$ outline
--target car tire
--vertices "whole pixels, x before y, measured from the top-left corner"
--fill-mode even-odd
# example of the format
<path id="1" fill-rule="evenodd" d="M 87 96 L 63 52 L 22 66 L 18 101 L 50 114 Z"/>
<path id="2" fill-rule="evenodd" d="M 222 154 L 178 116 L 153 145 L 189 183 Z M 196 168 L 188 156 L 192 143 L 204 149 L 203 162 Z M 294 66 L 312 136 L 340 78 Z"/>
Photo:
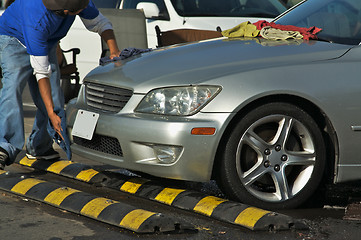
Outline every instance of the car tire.
<path id="1" fill-rule="evenodd" d="M 320 129 L 312 117 L 303 110 L 295 105 L 280 102 L 267 104 L 257 107 L 241 118 L 232 130 L 221 151 L 221 159 L 218 177 L 218 183 L 220 187 L 229 198 L 254 206 L 270 210 L 296 208 L 309 199 L 319 186 L 324 174 L 326 163 L 325 143 Z"/>

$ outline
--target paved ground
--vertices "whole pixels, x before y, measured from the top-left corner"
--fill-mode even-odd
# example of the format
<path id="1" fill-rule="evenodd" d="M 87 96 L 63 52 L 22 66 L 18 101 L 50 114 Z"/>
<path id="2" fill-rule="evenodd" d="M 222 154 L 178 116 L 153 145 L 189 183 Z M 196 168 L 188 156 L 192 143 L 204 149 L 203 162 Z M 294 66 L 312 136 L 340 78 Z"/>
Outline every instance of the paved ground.
<path id="1" fill-rule="evenodd" d="M 285 213 L 298 218 L 306 219 L 310 227 L 309 231 L 257 232 L 253 232 L 249 230 L 220 222 L 203 216 L 199 216 L 175 209 L 173 209 L 149 202 L 141 203 L 147 206 L 152 205 L 156 209 L 160 211 L 166 211 L 194 224 L 198 232 L 196 233 L 191 232 L 179 234 L 159 234 L 155 235 L 149 234 L 135 234 L 129 231 L 106 224 L 41 203 L 5 192 L 0 191 L 0 239 L 49 239 L 53 240 L 62 239 L 171 239 L 255 239 L 259 240 L 266 239 L 333 239 L 358 240 L 361 232 L 361 220 L 360 209 L 356 199 L 351 206 L 349 213 L 345 215 L 345 208 L 331 207 L 320 209 L 311 209 L 291 210 Z M 25 136 L 30 135 L 35 110 L 31 105 L 25 105 Z M 339 193 L 340 197 L 349 201 L 351 193 L 355 193 L 358 189 L 352 186 L 344 189 Z M 24 172 L 33 170 L 14 165 L 8 168 L 11 172 Z M 98 163 L 74 155 L 75 160 L 90 165 L 97 165 Z M 60 150 L 58 146 L 54 145 L 55 149 L 58 149 L 64 159 L 66 155 Z M 124 198 L 116 194 L 118 198 Z M 54 181 L 62 181 L 60 180 L 54 179 Z M 104 193 L 110 196 L 110 193 Z M 94 189 L 95 192 L 100 190 Z"/>

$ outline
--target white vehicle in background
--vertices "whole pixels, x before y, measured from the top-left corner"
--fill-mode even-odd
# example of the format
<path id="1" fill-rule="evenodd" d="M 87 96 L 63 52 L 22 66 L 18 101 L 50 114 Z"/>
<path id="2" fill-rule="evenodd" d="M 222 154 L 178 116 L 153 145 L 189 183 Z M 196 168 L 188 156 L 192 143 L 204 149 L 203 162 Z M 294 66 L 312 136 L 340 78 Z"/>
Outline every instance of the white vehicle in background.
<path id="1" fill-rule="evenodd" d="M 185 28 L 195 29 L 214 30 L 219 27 L 223 30 L 234 27 L 242 22 L 247 21 L 255 22 L 261 19 L 271 20 L 287 9 L 279 0 L 189 0 L 123 0 L 120 7 L 122 9 L 143 9 L 146 19 L 148 45 L 152 48 L 156 47 L 157 39 L 155 28 L 157 24 L 162 31 Z"/>
<path id="2" fill-rule="evenodd" d="M 281 0 L 92 0 L 99 9 L 105 8 L 128 9 L 143 9 L 146 23 L 146 29 L 147 47 L 152 48 L 156 48 L 157 44 L 157 39 L 155 26 L 159 26 L 161 31 L 165 31 L 183 28 L 195 29 L 214 30 L 219 27 L 223 30 L 233 27 L 244 21 L 249 21 L 253 22 L 264 19 L 269 21 L 287 9 Z M 86 30 L 78 16 L 67 36 L 61 42 L 62 49 L 78 48 L 82 51 L 77 58 L 77 64 L 81 80 L 91 70 L 98 65 L 102 50 L 99 36 Z M 138 46 L 119 46 L 120 48 L 133 47 Z"/>

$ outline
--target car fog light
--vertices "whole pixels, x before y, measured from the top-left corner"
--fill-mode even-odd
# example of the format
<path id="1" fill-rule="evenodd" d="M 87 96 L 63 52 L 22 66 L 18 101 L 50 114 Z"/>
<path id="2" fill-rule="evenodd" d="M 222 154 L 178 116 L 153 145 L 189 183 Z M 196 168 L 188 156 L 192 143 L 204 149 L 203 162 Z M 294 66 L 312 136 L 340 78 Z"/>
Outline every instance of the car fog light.
<path id="1" fill-rule="evenodd" d="M 156 157 L 159 162 L 165 164 L 170 164 L 176 162 L 180 156 L 182 152 L 182 147 L 174 146 L 156 145 L 157 146 L 152 146 L 153 149 Z"/>

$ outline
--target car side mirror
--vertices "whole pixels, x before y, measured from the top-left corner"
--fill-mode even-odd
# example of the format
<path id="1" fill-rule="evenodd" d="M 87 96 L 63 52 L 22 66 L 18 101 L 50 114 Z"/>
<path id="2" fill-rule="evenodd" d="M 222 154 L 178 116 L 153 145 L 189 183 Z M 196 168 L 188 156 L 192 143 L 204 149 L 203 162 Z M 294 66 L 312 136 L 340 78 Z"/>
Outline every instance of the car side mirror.
<path id="1" fill-rule="evenodd" d="M 163 14 L 161 14 L 159 9 L 157 5 L 155 3 L 145 2 L 141 2 L 137 4 L 136 9 L 142 10 L 143 11 L 146 18 L 149 19 L 157 19 L 155 20 L 165 19 L 165 15 L 164 17 Z"/>

